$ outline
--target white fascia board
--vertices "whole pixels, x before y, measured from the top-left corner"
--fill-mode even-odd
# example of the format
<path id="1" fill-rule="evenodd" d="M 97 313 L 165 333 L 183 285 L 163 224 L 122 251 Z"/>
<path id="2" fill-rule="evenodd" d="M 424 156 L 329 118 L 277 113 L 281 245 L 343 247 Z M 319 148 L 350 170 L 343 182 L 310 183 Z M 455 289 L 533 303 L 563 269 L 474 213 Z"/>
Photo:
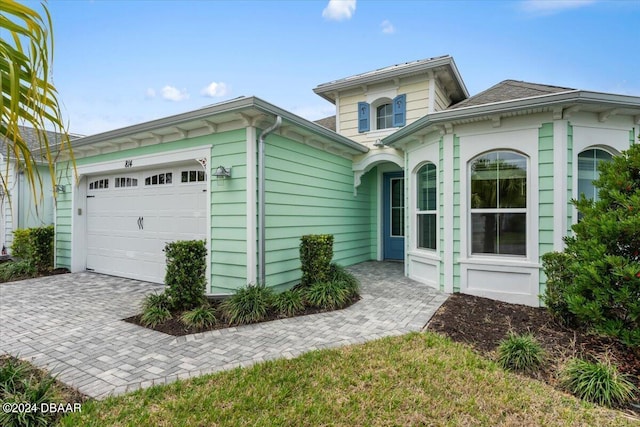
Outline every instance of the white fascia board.
<path id="1" fill-rule="evenodd" d="M 612 107 L 633 108 L 640 108 L 640 97 L 634 96 L 603 93 L 577 90 L 569 91 L 521 99 L 498 102 L 447 110 L 442 110 L 425 116 L 410 125 L 403 128 L 382 140 L 385 145 L 392 145 L 417 131 L 438 123 L 453 121 L 459 119 L 466 119 L 493 114 L 510 112 L 524 109 L 564 104 L 606 104 Z"/>
<path id="2" fill-rule="evenodd" d="M 355 86 L 370 84 L 399 77 L 403 77 L 410 74 L 448 65 L 450 66 L 463 91 L 469 96 L 451 55 L 440 58 L 436 58 L 432 60 L 398 67 L 390 67 L 376 71 L 369 72 L 358 75 L 348 77 L 319 85 L 313 89 L 315 93 L 333 103 L 331 98 L 326 95 L 327 93 L 341 90 Z"/>
<path id="3" fill-rule="evenodd" d="M 132 138 L 138 135 L 152 132 L 190 122 L 201 121 L 216 115 L 227 113 L 241 112 L 252 108 L 274 116 L 280 115 L 285 120 L 296 126 L 301 127 L 317 135 L 326 139 L 330 142 L 356 154 L 368 152 L 368 148 L 330 130 L 287 111 L 256 97 L 242 97 L 209 106 L 204 108 L 147 122 L 118 129 L 82 138 L 74 141 L 74 148 L 125 138 Z"/>

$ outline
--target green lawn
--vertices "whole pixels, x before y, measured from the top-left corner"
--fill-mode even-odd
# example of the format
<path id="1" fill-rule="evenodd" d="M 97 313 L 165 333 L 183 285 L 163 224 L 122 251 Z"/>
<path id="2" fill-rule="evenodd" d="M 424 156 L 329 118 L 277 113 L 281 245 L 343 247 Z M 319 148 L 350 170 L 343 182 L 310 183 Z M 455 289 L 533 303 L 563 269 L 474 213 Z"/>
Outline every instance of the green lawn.
<path id="1" fill-rule="evenodd" d="M 413 334 L 383 339 L 365 344 L 331 350 L 315 351 L 291 360 L 280 360 L 160 386 L 99 402 L 84 403 L 82 413 L 69 415 L 62 420 L 63 426 L 184 426 L 251 425 L 261 426 L 284 425 L 298 426 L 303 425 L 449 425 L 453 426 L 496 425 L 583 425 L 596 426 L 639 425 L 618 412 L 596 407 L 559 392 L 542 383 L 508 373 L 463 346 L 433 333 Z"/>

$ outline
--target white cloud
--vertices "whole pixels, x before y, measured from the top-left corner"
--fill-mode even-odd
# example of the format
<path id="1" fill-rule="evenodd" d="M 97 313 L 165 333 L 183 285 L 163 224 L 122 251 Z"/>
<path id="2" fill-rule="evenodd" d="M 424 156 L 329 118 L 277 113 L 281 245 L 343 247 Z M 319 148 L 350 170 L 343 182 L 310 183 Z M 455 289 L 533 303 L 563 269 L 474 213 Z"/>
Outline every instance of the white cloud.
<path id="1" fill-rule="evenodd" d="M 166 85 L 168 86 L 163 87 L 161 91 L 163 98 L 167 100 L 174 101 L 181 101 L 189 98 L 189 94 L 184 90 L 186 89 L 180 90 L 172 86 Z"/>
<path id="2" fill-rule="evenodd" d="M 155 98 L 156 94 L 156 93 L 155 89 L 151 88 L 147 88 L 146 92 L 145 93 L 145 98 L 152 99 L 150 98 Z"/>
<path id="3" fill-rule="evenodd" d="M 395 33 L 395 28 L 391 22 L 387 20 L 385 20 L 381 23 L 382 31 L 385 34 L 391 34 Z"/>
<path id="4" fill-rule="evenodd" d="M 521 4 L 523 9 L 527 12 L 549 14 L 571 9 L 575 9 L 593 4 L 597 0 L 524 0 Z"/>
<path id="5" fill-rule="evenodd" d="M 209 97 L 224 97 L 230 93 L 230 89 L 226 83 L 222 82 L 212 82 L 201 91 L 202 95 Z"/>
<path id="6" fill-rule="evenodd" d="M 323 17 L 329 20 L 342 21 L 340 20 L 350 19 L 355 12 L 356 6 L 356 0 L 330 0 L 328 4 L 323 11 L 322 14 Z"/>

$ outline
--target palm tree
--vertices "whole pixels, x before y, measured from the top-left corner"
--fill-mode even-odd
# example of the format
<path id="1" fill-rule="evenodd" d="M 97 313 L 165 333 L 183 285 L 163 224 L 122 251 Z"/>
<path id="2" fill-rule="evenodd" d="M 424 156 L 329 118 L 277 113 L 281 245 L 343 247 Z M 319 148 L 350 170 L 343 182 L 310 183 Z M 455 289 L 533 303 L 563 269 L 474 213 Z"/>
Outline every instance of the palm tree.
<path id="1" fill-rule="evenodd" d="M 0 139 L 4 139 L 6 166 L 5 170 L 0 172 L 4 193 L 8 195 L 7 180 L 9 172 L 9 159 L 13 159 L 26 177 L 35 200 L 43 196 L 42 181 L 36 165 L 41 164 L 48 165 L 55 197 L 56 181 L 54 168 L 57 156 L 64 151 L 68 152 L 73 163 L 73 156 L 58 101 L 56 89 L 50 81 L 50 68 L 53 52 L 52 23 L 47 7 L 43 5 L 44 17 L 35 10 L 18 3 L 14 0 L 1 0 L 0 5 Z M 22 126 L 33 128 L 37 141 L 36 147 L 29 146 L 21 131 Z M 47 127 L 62 135 L 57 141 L 50 140 L 51 133 L 46 132 Z"/>

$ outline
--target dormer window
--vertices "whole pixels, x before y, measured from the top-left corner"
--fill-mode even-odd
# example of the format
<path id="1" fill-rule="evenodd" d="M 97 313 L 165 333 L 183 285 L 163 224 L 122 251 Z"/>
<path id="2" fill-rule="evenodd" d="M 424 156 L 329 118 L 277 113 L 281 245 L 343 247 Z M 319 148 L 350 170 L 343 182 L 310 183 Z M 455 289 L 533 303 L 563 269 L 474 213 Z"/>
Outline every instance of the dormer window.
<path id="1" fill-rule="evenodd" d="M 376 129 L 384 129 L 393 127 L 393 108 L 391 103 L 387 103 L 377 107 L 376 112 Z"/>
<path id="2" fill-rule="evenodd" d="M 377 130 L 388 129 L 394 127 L 403 127 L 406 123 L 406 95 L 402 94 L 397 96 L 392 100 L 388 98 L 381 98 L 370 104 L 365 102 L 358 102 L 358 133 L 368 132 L 371 130 Z"/>

